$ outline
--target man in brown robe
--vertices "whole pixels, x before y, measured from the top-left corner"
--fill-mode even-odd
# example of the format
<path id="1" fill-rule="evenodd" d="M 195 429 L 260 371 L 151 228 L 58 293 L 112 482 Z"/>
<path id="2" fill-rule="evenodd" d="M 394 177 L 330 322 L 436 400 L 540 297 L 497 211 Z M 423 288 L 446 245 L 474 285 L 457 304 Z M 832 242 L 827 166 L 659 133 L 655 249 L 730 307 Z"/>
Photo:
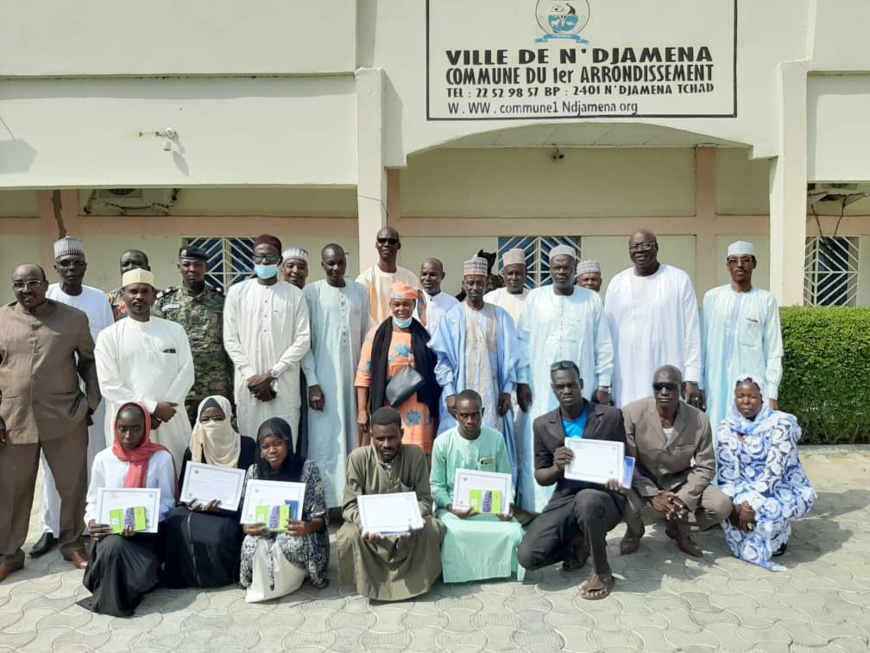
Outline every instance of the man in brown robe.
<path id="1" fill-rule="evenodd" d="M 348 457 L 343 513 L 344 523 L 337 533 L 339 556 L 339 581 L 344 585 L 355 583 L 357 592 L 372 599 L 384 601 L 404 600 L 428 592 L 441 574 L 440 543 L 445 532 L 443 524 L 432 515 L 433 500 L 430 489 L 429 472 L 425 454 L 418 446 L 402 444 L 403 429 L 399 412 L 392 408 L 382 406 L 371 415 L 371 446 L 357 448 Z M 394 493 L 415 491 L 424 521 L 424 528 L 401 535 L 386 537 L 363 532 L 357 500 L 360 495 Z"/>
<path id="2" fill-rule="evenodd" d="M 21 547 L 26 540 L 41 449 L 53 475 L 61 499 L 60 518 L 60 549 L 63 557 L 79 568 L 87 567 L 87 555 L 81 541 L 87 484 L 88 419 L 100 402 L 92 338 L 85 312 L 46 298 L 48 286 L 43 268 L 36 265 L 20 265 L 13 273 L 12 284 L 17 301 L 0 309 L 0 582 L 24 565 L 24 554 Z M 79 378 L 85 382 L 86 394 L 80 390 Z"/>

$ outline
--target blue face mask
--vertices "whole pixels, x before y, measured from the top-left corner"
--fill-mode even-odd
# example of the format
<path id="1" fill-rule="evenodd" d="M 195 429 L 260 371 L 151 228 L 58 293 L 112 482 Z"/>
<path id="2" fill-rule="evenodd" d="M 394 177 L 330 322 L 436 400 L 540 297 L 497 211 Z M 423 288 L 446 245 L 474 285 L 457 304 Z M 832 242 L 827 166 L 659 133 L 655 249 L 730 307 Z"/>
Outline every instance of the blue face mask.
<path id="1" fill-rule="evenodd" d="M 413 317 L 410 317 L 405 320 L 401 320 L 393 316 L 393 321 L 396 326 L 403 329 L 407 328 L 412 324 Z"/>
<path id="2" fill-rule="evenodd" d="M 275 278 L 278 273 L 278 267 L 277 263 L 272 265 L 254 265 L 254 272 L 257 277 L 264 280 Z"/>

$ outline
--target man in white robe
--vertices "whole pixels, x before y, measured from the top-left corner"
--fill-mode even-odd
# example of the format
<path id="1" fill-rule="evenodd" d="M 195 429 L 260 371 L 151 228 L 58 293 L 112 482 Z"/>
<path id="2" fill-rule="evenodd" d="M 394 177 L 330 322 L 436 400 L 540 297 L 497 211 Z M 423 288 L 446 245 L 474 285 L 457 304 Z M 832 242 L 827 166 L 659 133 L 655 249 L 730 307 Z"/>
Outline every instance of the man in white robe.
<path id="1" fill-rule="evenodd" d="M 356 280 L 366 288 L 369 296 L 371 317 L 375 326 L 379 326 L 385 320 L 392 317 L 389 304 L 392 285 L 396 283 L 404 283 L 419 289 L 420 285 L 418 278 L 412 271 L 397 265 L 397 258 L 401 245 L 399 233 L 392 227 L 385 227 L 378 232 L 376 239 L 376 245 L 379 255 L 378 263 L 360 274 Z"/>
<path id="2" fill-rule="evenodd" d="M 104 432 L 107 446 L 113 443 L 115 417 L 120 406 L 129 402 L 143 403 L 150 413 L 153 429 L 152 440 L 170 450 L 178 471 L 193 430 L 183 404 L 194 383 L 195 377 L 194 365 L 187 335 L 182 325 L 150 315 L 156 296 L 153 273 L 140 269 L 133 269 L 122 276 L 123 299 L 128 316 L 102 331 L 96 343 L 95 356 L 100 389 L 107 406 Z"/>
<path id="3" fill-rule="evenodd" d="M 428 345 L 438 357 L 435 374 L 439 384 L 443 387 L 438 434 L 457 426 L 455 415 L 457 394 L 467 389 L 473 390 L 480 395 L 483 409 L 483 425 L 504 434 L 511 465 L 516 475 L 516 450 L 514 438 L 514 419 L 511 396 L 516 384 L 516 369 L 519 362 L 519 347 L 513 320 L 505 310 L 484 302 L 487 274 L 487 260 L 477 256 L 464 263 L 463 287 L 466 292 L 466 300 L 452 309 L 446 314 Z"/>
<path id="4" fill-rule="evenodd" d="M 756 266 L 755 246 L 750 243 L 739 240 L 728 247 L 726 263 L 732 282 L 709 291 L 704 295 L 702 318 L 705 359 L 703 388 L 706 392 L 707 414 L 711 424 L 715 444 L 718 427 L 727 414 L 728 407 L 734 396 L 734 379 L 748 376 L 764 379 L 767 385 L 766 399 L 774 410 L 778 410 L 777 397 L 782 375 L 783 347 L 778 303 L 771 293 L 752 285 L 752 273 Z"/>
<path id="5" fill-rule="evenodd" d="M 484 297 L 484 301 L 502 308 L 508 312 L 514 320 L 515 325 L 518 325 L 525 301 L 529 291 L 525 285 L 528 273 L 526 264 L 525 251 L 521 249 L 511 249 L 502 256 L 502 270 L 501 275 L 505 284 L 504 288 L 499 288 L 488 293 Z"/>
<path id="6" fill-rule="evenodd" d="M 87 315 L 91 335 L 95 344 L 101 331 L 114 323 L 114 315 L 106 293 L 83 283 L 87 267 L 83 243 L 79 239 L 64 237 L 54 243 L 55 270 L 61 279 L 61 283 L 50 284 L 45 297 L 81 310 Z M 40 458 L 43 475 L 42 494 L 42 535 L 30 550 L 31 557 L 39 557 L 54 547 L 60 534 L 60 498 L 50 468 L 43 453 Z M 107 444 L 103 431 L 105 418 L 105 402 L 101 402 L 91 417 L 92 424 L 88 429 L 87 467 L 89 476 L 94 458 Z"/>
<path id="7" fill-rule="evenodd" d="M 254 437 L 259 427 L 267 418 L 278 417 L 285 419 L 291 428 L 296 446 L 301 407 L 299 366 L 310 345 L 310 334 L 308 308 L 303 292 L 297 287 L 278 278 L 278 269 L 282 260 L 280 240 L 270 234 L 256 238 L 253 254 L 255 278 L 233 285 L 227 294 L 224 311 L 224 346 L 235 367 L 234 391 L 237 410 L 237 421 L 240 433 Z"/>
<path id="8" fill-rule="evenodd" d="M 369 303 L 366 290 L 360 283 L 344 279 L 347 264 L 344 249 L 336 244 L 329 244 L 321 251 L 321 264 L 327 278 L 305 287 L 304 293 L 309 309 L 311 337 L 311 348 L 301 363 L 308 385 L 307 406 L 302 408 L 308 410 L 308 456 L 317 466 L 323 482 L 328 508 L 341 507 L 346 479 L 346 461 L 348 454 L 358 446 L 354 381 L 364 337 L 370 328 Z"/>
<path id="9" fill-rule="evenodd" d="M 635 266 L 617 274 L 608 285 L 605 302 L 605 310 L 615 349 L 613 396 L 616 407 L 620 407 L 653 395 L 649 380 L 663 365 L 672 365 L 681 370 L 685 383 L 684 399 L 695 407 L 702 407 L 699 388 L 702 372 L 702 351 L 700 323 L 696 292 L 686 271 L 658 262 L 658 244 L 655 234 L 647 230 L 639 230 L 629 238 L 629 256 Z"/>
<path id="10" fill-rule="evenodd" d="M 519 482 L 521 507 L 528 512 L 541 512 L 553 493 L 553 486 L 541 486 L 535 481 L 534 470 L 533 423 L 539 417 L 555 409 L 559 403 L 551 389 L 551 365 L 567 360 L 576 364 L 584 381 L 583 396 L 606 405 L 610 403 L 610 383 L 613 366 L 613 346 L 605 320 L 603 306 L 598 294 L 574 284 L 577 256 L 572 246 L 560 245 L 552 249 L 549 256 L 552 285 L 535 289 L 529 292 L 520 321 L 518 335 L 521 356 L 517 376 L 517 396 L 523 415 L 517 422 L 517 448 L 519 460 Z"/>
<path id="11" fill-rule="evenodd" d="M 420 273 L 420 282 L 423 293 L 423 304 L 418 303 L 418 318 L 430 334 L 434 335 L 439 322 L 447 312 L 460 303 L 455 297 L 442 291 L 441 284 L 446 275 L 441 261 L 436 258 L 429 258 L 422 263 Z"/>

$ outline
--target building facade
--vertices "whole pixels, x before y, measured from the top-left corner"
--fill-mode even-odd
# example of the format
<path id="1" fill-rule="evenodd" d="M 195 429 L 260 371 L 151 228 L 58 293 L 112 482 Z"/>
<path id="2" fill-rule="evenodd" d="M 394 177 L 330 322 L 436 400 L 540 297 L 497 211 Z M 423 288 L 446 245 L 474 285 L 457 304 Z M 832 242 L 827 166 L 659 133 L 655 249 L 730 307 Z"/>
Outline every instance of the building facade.
<path id="1" fill-rule="evenodd" d="M 860 0 L 674 0 L 665 7 L 637 0 L 350 0 L 243 3 L 220 0 L 175 3 L 159 0 L 124 7 L 98 0 L 72 11 L 62 2 L 32 4 L 1 0 L 7 20 L 0 22 L 0 273 L 7 276 L 18 262 L 52 263 L 51 243 L 63 232 L 83 238 L 89 255 L 88 283 L 110 290 L 119 284 L 118 256 L 127 247 L 146 250 L 160 285 L 176 284 L 175 258 L 179 245 L 196 240 L 213 252 L 215 280 L 224 284 L 246 274 L 250 237 L 268 231 L 313 253 L 312 280 L 322 277 L 315 254 L 326 242 L 340 242 L 350 253 L 349 274 L 375 263 L 374 234 L 387 223 L 402 233 L 401 264 L 415 269 L 427 255 L 442 258 L 447 266 L 446 290 L 457 292 L 462 261 L 481 248 L 490 252 L 519 243 L 541 260 L 553 239 L 574 241 L 585 257 L 602 261 L 605 280 L 629 265 L 625 237 L 640 226 L 658 233 L 662 260 L 688 270 L 700 293 L 727 280 L 724 250 L 733 239 L 751 240 L 760 249 L 757 283 L 770 288 L 784 304 L 870 305 L 870 107 L 870 54 L 861 37 L 870 25 L 870 5 Z M 0 300 L 11 300 L 11 287 L 0 283 Z"/>

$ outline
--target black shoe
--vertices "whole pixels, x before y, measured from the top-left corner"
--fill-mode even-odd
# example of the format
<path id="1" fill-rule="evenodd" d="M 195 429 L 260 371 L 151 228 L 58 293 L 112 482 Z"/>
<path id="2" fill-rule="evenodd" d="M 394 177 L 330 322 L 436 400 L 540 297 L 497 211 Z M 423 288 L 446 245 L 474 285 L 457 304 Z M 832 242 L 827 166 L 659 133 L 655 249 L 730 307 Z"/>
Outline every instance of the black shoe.
<path id="1" fill-rule="evenodd" d="M 57 546 L 57 540 L 51 532 L 46 532 L 40 537 L 30 550 L 30 556 L 33 558 L 37 558 L 45 554 Z"/>
<path id="2" fill-rule="evenodd" d="M 772 557 L 777 557 L 781 556 L 786 552 L 787 548 L 787 543 L 783 543 L 781 547 L 774 552 L 772 553 Z"/>

